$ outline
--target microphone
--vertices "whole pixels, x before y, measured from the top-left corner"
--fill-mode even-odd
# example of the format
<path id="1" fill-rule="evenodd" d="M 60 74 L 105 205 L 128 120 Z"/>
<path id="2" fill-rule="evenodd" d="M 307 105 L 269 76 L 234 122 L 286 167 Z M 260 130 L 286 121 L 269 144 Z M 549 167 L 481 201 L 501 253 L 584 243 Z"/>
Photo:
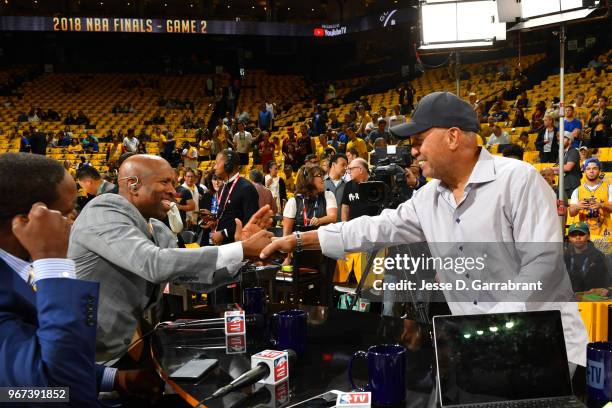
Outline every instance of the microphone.
<path id="1" fill-rule="evenodd" d="M 262 382 L 270 384 L 275 384 L 286 379 L 289 375 L 288 360 L 293 361 L 297 358 L 295 351 L 289 349 L 284 351 L 265 350 L 251 357 L 252 368 L 225 386 L 218 389 L 214 393 L 200 401 L 196 408 L 201 406 L 206 401 L 224 396 L 231 392 L 235 391 L 258 382 Z"/>

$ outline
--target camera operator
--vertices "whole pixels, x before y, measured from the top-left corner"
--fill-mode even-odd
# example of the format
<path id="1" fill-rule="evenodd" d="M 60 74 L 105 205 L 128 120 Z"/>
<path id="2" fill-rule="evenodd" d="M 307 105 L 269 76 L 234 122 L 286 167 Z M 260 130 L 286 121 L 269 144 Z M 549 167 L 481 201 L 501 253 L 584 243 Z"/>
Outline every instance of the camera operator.
<path id="1" fill-rule="evenodd" d="M 346 184 L 343 196 L 341 210 L 341 217 L 342 221 L 348 221 L 363 215 L 377 215 L 377 207 L 368 204 L 365 199 L 360 198 L 359 191 L 359 184 L 368 181 L 369 177 L 369 171 L 367 162 L 361 158 L 357 158 L 350 162 L 348 169 L 351 176 L 351 181 Z"/>

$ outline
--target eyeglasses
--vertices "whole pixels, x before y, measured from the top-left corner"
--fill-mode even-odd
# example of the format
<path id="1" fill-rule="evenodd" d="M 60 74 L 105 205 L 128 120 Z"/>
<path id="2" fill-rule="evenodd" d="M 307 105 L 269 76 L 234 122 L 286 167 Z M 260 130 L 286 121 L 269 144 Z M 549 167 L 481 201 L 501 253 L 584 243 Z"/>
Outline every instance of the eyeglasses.
<path id="1" fill-rule="evenodd" d="M 319 175 L 321 174 L 317 175 L 314 175 L 313 178 L 323 178 L 323 175 Z"/>

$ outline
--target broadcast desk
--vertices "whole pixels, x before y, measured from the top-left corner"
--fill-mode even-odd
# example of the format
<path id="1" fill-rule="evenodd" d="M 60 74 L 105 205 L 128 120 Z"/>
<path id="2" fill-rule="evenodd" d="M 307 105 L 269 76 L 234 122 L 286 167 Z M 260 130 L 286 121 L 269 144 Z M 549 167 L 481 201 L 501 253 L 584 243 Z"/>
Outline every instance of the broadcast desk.
<path id="1" fill-rule="evenodd" d="M 299 307 L 308 313 L 307 346 L 306 354 L 291 365 L 288 385 L 257 387 L 229 394 L 218 400 L 207 401 L 203 407 L 283 407 L 292 405 L 331 390 L 350 391 L 351 387 L 348 378 L 348 365 L 353 353 L 377 344 L 402 343 L 402 335 L 405 331 L 404 320 L 379 316 L 372 314 L 329 309 L 321 307 Z M 290 307 L 286 305 L 268 305 L 267 315 L 253 324 L 247 324 L 246 353 L 232 354 L 227 353 L 223 329 L 207 332 L 187 330 L 158 330 L 152 340 L 152 355 L 166 381 L 169 374 L 186 362 L 195 358 L 212 358 L 220 360 L 217 368 L 206 374 L 196 383 L 191 382 L 169 381 L 169 385 L 185 400 L 194 407 L 200 401 L 250 368 L 250 356 L 262 350 L 271 348 L 268 341 L 271 314 Z M 406 379 L 407 397 L 405 407 L 429 407 L 434 381 L 432 366 L 434 358 L 431 342 L 427 333 L 423 345 L 416 351 L 408 351 Z M 367 377 L 367 363 L 359 358 L 354 365 L 354 378 L 357 384 L 365 384 Z M 198 318 L 211 318 L 223 316 L 223 310 L 205 309 Z"/>

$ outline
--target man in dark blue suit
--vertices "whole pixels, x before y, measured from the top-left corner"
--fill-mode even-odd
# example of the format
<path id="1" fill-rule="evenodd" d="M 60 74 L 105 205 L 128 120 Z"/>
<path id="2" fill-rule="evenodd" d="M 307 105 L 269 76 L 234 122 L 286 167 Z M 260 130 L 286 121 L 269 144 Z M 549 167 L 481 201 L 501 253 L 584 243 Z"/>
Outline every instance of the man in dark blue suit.
<path id="1" fill-rule="evenodd" d="M 95 364 L 95 347 L 98 295 L 99 283 L 75 279 L 74 261 L 66 259 L 71 222 L 65 217 L 73 213 L 76 196 L 75 182 L 59 162 L 43 156 L 7 153 L 0 156 L 0 281 L 0 387 L 69 387 L 70 404 L 74 406 L 96 406 L 98 392 L 115 390 L 124 395 L 148 391 L 159 392 L 159 382 L 152 386 L 149 377 L 140 370 L 120 371 Z"/>

